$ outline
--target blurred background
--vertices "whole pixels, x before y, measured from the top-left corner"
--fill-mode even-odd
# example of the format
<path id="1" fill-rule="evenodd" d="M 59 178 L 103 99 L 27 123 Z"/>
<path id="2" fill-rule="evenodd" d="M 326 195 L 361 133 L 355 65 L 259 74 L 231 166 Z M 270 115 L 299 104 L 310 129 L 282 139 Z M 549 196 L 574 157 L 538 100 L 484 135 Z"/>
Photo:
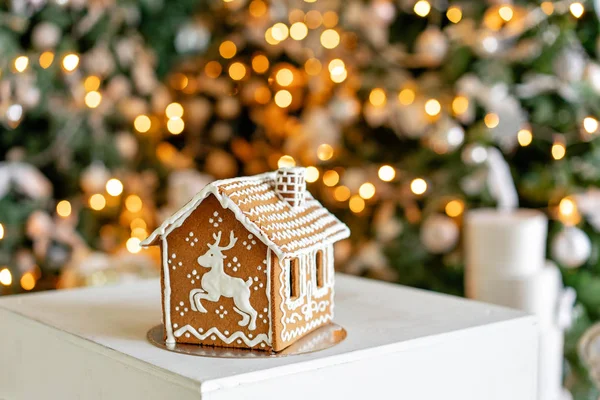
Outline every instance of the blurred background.
<path id="1" fill-rule="evenodd" d="M 578 293 L 571 326 L 565 335 L 564 383 L 577 399 L 598 399 L 593 377 L 575 349 L 582 333 L 600 317 L 600 124 L 599 1 L 267 0 L 14 0 L 0 4 L 0 293 L 4 295 L 50 289 L 95 286 L 158 276 L 159 263 L 153 251 L 140 251 L 139 241 L 211 180 L 270 171 L 280 166 L 306 165 L 309 190 L 351 227 L 353 237 L 336 248 L 339 271 L 464 296 L 463 215 L 474 208 L 518 205 L 543 211 L 549 218 L 548 257 L 559 265 L 564 283 Z"/>

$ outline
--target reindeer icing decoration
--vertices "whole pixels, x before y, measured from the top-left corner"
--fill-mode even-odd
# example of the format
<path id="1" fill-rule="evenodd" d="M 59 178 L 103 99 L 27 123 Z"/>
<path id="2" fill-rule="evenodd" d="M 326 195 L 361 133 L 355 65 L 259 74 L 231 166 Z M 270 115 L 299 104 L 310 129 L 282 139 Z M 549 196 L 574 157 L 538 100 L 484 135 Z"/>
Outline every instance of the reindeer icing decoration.
<path id="1" fill-rule="evenodd" d="M 257 311 L 250 305 L 250 287 L 253 281 L 249 277 L 245 282 L 243 279 L 227 275 L 224 270 L 224 260 L 226 257 L 223 252 L 233 248 L 237 241 L 232 230 L 230 234 L 230 243 L 226 246 L 219 246 L 222 232 L 220 231 L 216 234 L 212 234 L 215 240 L 215 244 L 208 244 L 209 250 L 197 259 L 198 264 L 203 267 L 211 270 L 203 275 L 201 281 L 201 289 L 194 289 L 190 291 L 190 298 L 191 310 L 206 313 L 207 311 L 200 301 L 204 299 L 214 302 L 218 301 L 221 297 L 232 298 L 234 302 L 234 310 L 242 316 L 242 320 L 237 323 L 241 326 L 248 326 L 248 330 L 256 330 Z"/>

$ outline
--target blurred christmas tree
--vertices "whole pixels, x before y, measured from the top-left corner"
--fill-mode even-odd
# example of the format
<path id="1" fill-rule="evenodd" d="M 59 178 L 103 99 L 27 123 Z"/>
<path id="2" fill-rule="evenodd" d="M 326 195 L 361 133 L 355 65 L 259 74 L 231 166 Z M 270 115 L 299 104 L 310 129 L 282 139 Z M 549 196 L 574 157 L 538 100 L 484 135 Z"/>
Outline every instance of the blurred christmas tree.
<path id="1" fill-rule="evenodd" d="M 568 350 L 573 374 L 586 381 L 574 354 L 574 340 L 589 323 L 600 318 L 600 190 L 599 106 L 600 92 L 598 17 L 591 3 L 573 1 L 507 2 L 400 0 L 345 1 L 335 0 L 277 1 L 249 0 L 93 2 L 78 0 L 17 0 L 0 7 L 0 121 L 2 125 L 0 148 L 6 162 L 0 164 L 0 265 L 0 282 L 9 290 L 53 287 L 61 274 L 61 285 L 96 284 L 154 272 L 153 263 L 139 252 L 139 241 L 167 214 L 176 210 L 210 179 L 263 172 L 284 165 L 304 164 L 312 191 L 351 226 L 354 240 L 337 248 L 346 271 L 454 294 L 463 293 L 461 254 L 458 244 L 463 213 L 470 208 L 497 205 L 502 189 L 493 178 L 499 149 L 511 168 L 521 206 L 542 209 L 552 218 L 549 253 L 563 268 L 565 282 L 578 290 L 579 315 Z M 584 384 L 577 387 L 579 398 L 594 398 L 598 394 Z"/>

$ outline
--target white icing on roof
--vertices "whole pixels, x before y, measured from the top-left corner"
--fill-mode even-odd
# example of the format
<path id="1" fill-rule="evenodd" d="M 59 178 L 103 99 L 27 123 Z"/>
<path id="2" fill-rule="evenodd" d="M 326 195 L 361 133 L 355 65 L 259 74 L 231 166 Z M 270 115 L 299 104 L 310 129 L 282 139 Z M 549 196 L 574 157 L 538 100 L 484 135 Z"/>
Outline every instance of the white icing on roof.
<path id="1" fill-rule="evenodd" d="M 156 244 L 156 240 L 167 235 L 176 228 L 182 225 L 186 219 L 208 195 L 213 194 L 224 208 L 230 209 L 242 224 L 268 246 L 281 258 L 291 256 L 347 238 L 350 234 L 349 228 L 332 214 L 306 190 L 304 205 L 294 208 L 275 193 L 275 172 L 253 176 L 219 180 L 208 185 L 197 194 L 182 209 L 166 220 L 147 238 L 141 244 L 145 246 Z"/>

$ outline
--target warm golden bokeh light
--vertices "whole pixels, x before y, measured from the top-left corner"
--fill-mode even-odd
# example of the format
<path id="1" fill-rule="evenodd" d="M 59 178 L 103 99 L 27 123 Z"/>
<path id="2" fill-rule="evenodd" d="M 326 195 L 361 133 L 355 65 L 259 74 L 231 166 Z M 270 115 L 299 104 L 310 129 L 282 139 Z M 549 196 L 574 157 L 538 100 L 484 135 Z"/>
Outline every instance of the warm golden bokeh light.
<path id="1" fill-rule="evenodd" d="M 453 23 L 457 23 L 461 21 L 462 17 L 462 11 L 460 7 L 456 6 L 452 6 L 450 7 L 449 7 L 446 13 L 446 18 Z"/>
<path id="2" fill-rule="evenodd" d="M 410 188 L 413 193 L 417 195 L 421 195 L 425 193 L 427 190 L 427 184 L 425 180 L 421 178 L 416 178 L 411 181 Z"/>
<path id="3" fill-rule="evenodd" d="M 105 186 L 107 193 L 112 196 L 118 196 L 122 193 L 124 188 L 122 183 L 119 179 L 113 178 L 108 180 Z"/>
<path id="4" fill-rule="evenodd" d="M 275 93 L 274 100 L 276 105 L 282 108 L 286 108 L 291 105 L 292 101 L 292 96 L 290 92 L 286 90 L 280 90 Z"/>
<path id="5" fill-rule="evenodd" d="M 575 2 L 571 4 L 570 3 L 569 9 L 571 13 L 575 18 L 579 18 L 583 15 L 585 10 L 583 4 L 579 2 Z"/>
<path id="6" fill-rule="evenodd" d="M 296 162 L 294 158 L 292 156 L 288 155 L 284 155 L 279 158 L 279 159 L 277 163 L 278 167 L 279 168 L 292 167 L 296 166 Z"/>
<path id="7" fill-rule="evenodd" d="M 280 41 L 274 38 L 272 34 L 272 28 L 268 28 L 265 32 L 265 40 L 268 44 L 273 45 L 277 45 Z"/>
<path id="8" fill-rule="evenodd" d="M 173 102 L 168 105 L 165 110 L 165 115 L 169 118 L 180 118 L 183 116 L 184 110 L 182 105 L 176 102 Z"/>
<path id="9" fill-rule="evenodd" d="M 555 142 L 557 143 L 554 143 L 551 150 L 552 156 L 555 160 L 561 160 L 566 154 L 566 148 L 564 144 L 559 142 Z"/>
<path id="10" fill-rule="evenodd" d="M 425 17 L 429 14 L 431 10 L 431 6 L 429 2 L 425 0 L 420 0 L 415 3 L 413 10 L 414 9 L 415 14 L 416 14 L 421 17 Z"/>
<path id="11" fill-rule="evenodd" d="M 102 96 L 99 92 L 95 91 L 89 91 L 85 96 L 84 101 L 87 107 L 92 108 L 92 109 L 97 108 L 100 104 L 102 100 Z"/>
<path id="12" fill-rule="evenodd" d="M 14 61 L 14 68 L 17 72 L 21 72 L 25 71 L 29 64 L 29 58 L 26 56 L 18 56 Z"/>
<path id="13" fill-rule="evenodd" d="M 405 88 L 400 91 L 398 95 L 398 101 L 403 105 L 410 105 L 414 102 L 416 95 L 414 90 L 410 88 Z"/>
<path id="14" fill-rule="evenodd" d="M 290 35 L 292 39 L 297 40 L 302 40 L 307 37 L 308 32 L 308 28 L 306 24 L 302 22 L 296 22 L 291 25 L 290 30 Z"/>
<path id="15" fill-rule="evenodd" d="M 322 25 L 322 21 L 323 22 L 321 14 L 318 10 L 312 10 L 308 12 L 307 12 L 305 16 L 305 22 L 309 29 L 315 29 Z"/>
<path id="16" fill-rule="evenodd" d="M 452 104 L 452 109 L 454 113 L 454 114 L 459 115 L 465 113 L 468 109 L 469 105 L 469 101 L 468 98 L 462 95 L 458 95 L 453 99 Z"/>
<path id="17" fill-rule="evenodd" d="M 130 228 L 132 231 L 139 228 L 144 229 L 148 228 L 146 223 L 143 219 L 138 217 L 138 218 L 133 219 L 130 224 Z"/>
<path id="18" fill-rule="evenodd" d="M 593 117 L 589 116 L 585 118 L 584 117 L 583 124 L 584 130 L 588 133 L 592 134 L 593 133 L 597 132 L 597 131 L 599 127 L 599 123 L 597 119 Z"/>
<path id="19" fill-rule="evenodd" d="M 5 232 L 4 226 L 0 223 L 0 240 L 2 240 L 4 238 Z"/>
<path id="20" fill-rule="evenodd" d="M 135 118 L 134 123 L 134 127 L 138 132 L 143 133 L 147 132 L 150 130 L 151 126 L 151 122 L 150 118 L 146 115 L 140 115 Z"/>
<path id="21" fill-rule="evenodd" d="M 345 63 L 340 59 L 334 59 L 330 61 L 328 65 L 328 69 L 330 73 L 336 75 L 342 73 L 345 69 Z"/>
<path id="22" fill-rule="evenodd" d="M 78 66 L 79 64 L 79 56 L 73 53 L 66 54 L 62 61 L 62 65 L 65 71 L 70 72 L 74 71 Z"/>
<path id="23" fill-rule="evenodd" d="M 240 80 L 244 78 L 246 74 L 246 67 L 240 62 L 233 62 L 229 68 L 229 73 L 230 77 L 234 80 Z"/>
<path id="24" fill-rule="evenodd" d="M 323 31 L 320 37 L 321 45 L 327 49 L 332 49 L 338 46 L 340 42 L 340 36 L 336 30 L 332 29 L 325 29 L 327 30 Z"/>
<path id="25" fill-rule="evenodd" d="M 177 135 L 184 131 L 185 125 L 184 121 L 180 118 L 171 118 L 167 123 L 167 129 L 171 134 L 176 135 Z"/>
<path id="26" fill-rule="evenodd" d="M 249 5 L 249 11 L 252 16 L 256 18 L 263 16 L 267 11 L 267 4 L 261 0 L 253 0 Z"/>
<path id="27" fill-rule="evenodd" d="M 57 214 L 62 217 L 67 217 L 71 215 L 72 211 L 72 207 L 70 202 L 66 200 L 63 200 L 58 203 L 57 202 L 56 210 Z"/>
<path id="28" fill-rule="evenodd" d="M 27 273 L 23 274 L 20 280 L 20 284 L 23 289 L 27 291 L 28 291 L 32 290 L 35 286 L 36 285 L 36 281 L 34 276 L 32 272 L 25 272 Z"/>
<path id="29" fill-rule="evenodd" d="M 533 137 L 532 132 L 528 129 L 523 128 L 525 129 L 518 130 L 520 131 L 517 134 L 517 139 L 520 146 L 525 147 L 531 144 L 533 139 Z"/>
<path id="30" fill-rule="evenodd" d="M 336 26 L 338 24 L 339 18 L 338 14 L 334 11 L 328 11 L 323 14 L 323 25 L 327 28 L 332 28 Z"/>
<path id="31" fill-rule="evenodd" d="M 547 15 L 552 15 L 554 11 L 554 5 L 552 1 L 545 1 L 541 3 L 541 8 L 543 12 Z"/>
<path id="32" fill-rule="evenodd" d="M 12 283 L 12 275 L 9 269 L 7 268 L 3 268 L 0 272 L 0 284 L 4 285 L 5 286 L 10 286 Z"/>
<path id="33" fill-rule="evenodd" d="M 439 101 L 435 99 L 430 99 L 426 101 L 425 106 L 425 112 L 430 116 L 437 116 L 441 111 L 441 105 Z"/>
<path id="34" fill-rule="evenodd" d="M 141 244 L 141 239 L 134 237 L 132 237 L 127 240 L 126 245 L 127 250 L 131 253 L 134 254 L 138 253 L 141 249 L 140 242 Z"/>
<path id="35" fill-rule="evenodd" d="M 318 146 L 317 151 L 317 156 L 320 160 L 324 161 L 329 160 L 333 157 L 334 153 L 334 150 L 332 146 L 328 144 L 322 144 Z"/>
<path id="36" fill-rule="evenodd" d="M 451 200 L 446 204 L 445 209 L 446 214 L 451 217 L 456 217 L 462 214 L 464 210 L 464 205 L 463 201 L 459 200 Z"/>
<path id="37" fill-rule="evenodd" d="M 87 92 L 96 91 L 100 88 L 101 81 L 99 77 L 94 75 L 90 75 L 85 79 L 84 84 L 84 88 Z"/>
<path id="38" fill-rule="evenodd" d="M 269 61 L 267 57 L 264 55 L 261 54 L 254 56 L 252 60 L 252 67 L 254 71 L 260 74 L 261 74 L 267 71 L 269 67 Z"/>
<path id="39" fill-rule="evenodd" d="M 287 87 L 287 86 L 291 85 L 294 79 L 294 77 L 293 73 L 290 69 L 286 68 L 283 68 L 278 71 L 277 72 L 275 78 L 276 82 L 281 86 Z"/>
<path id="40" fill-rule="evenodd" d="M 334 170 L 327 170 L 323 175 L 323 181 L 326 186 L 332 187 L 334 186 L 338 183 L 340 178 L 338 173 Z"/>
<path id="41" fill-rule="evenodd" d="M 50 51 L 45 51 L 40 55 L 39 59 L 39 63 L 42 68 L 45 69 L 49 68 L 52 64 L 54 60 L 54 53 Z"/>
<path id="42" fill-rule="evenodd" d="M 98 211 L 104 209 L 106 205 L 106 201 L 105 197 L 101 194 L 95 194 L 90 197 L 89 202 L 90 207 L 94 210 Z"/>
<path id="43" fill-rule="evenodd" d="M 381 88 L 374 88 L 376 89 L 372 89 L 369 95 L 369 100 L 372 105 L 376 107 L 381 107 L 385 105 L 387 101 L 387 99 L 385 91 Z"/>
<path id="44" fill-rule="evenodd" d="M 359 195 L 364 199 L 370 199 L 374 196 L 376 192 L 376 188 L 373 184 L 369 182 L 364 182 L 359 188 Z"/>
<path id="45" fill-rule="evenodd" d="M 514 13 L 512 7 L 508 5 L 502 5 L 498 10 L 498 12 L 502 20 L 506 21 L 504 22 L 509 22 L 513 17 Z"/>
<path id="46" fill-rule="evenodd" d="M 289 32 L 288 26 L 281 22 L 278 23 L 274 24 L 271 29 L 271 34 L 274 39 L 280 42 L 288 38 Z"/>
<path id="47" fill-rule="evenodd" d="M 361 197 L 357 195 L 354 195 L 350 198 L 349 203 L 349 207 L 351 211 L 355 213 L 359 213 L 363 211 L 365 207 L 365 201 Z"/>
<path id="48" fill-rule="evenodd" d="M 228 40 L 229 41 L 224 41 L 219 47 L 219 53 L 223 58 L 228 59 L 232 58 L 236 55 L 237 51 L 237 47 L 233 42 Z"/>
<path id="49" fill-rule="evenodd" d="M 219 77 L 222 72 L 222 67 L 220 63 L 216 61 L 210 61 L 205 65 L 204 70 L 205 74 L 209 77 L 211 78 L 215 78 Z"/>
<path id="50" fill-rule="evenodd" d="M 497 114 L 493 113 L 489 113 L 485 115 L 484 120 L 484 124 L 485 124 L 487 128 L 492 129 L 497 127 L 500 121 L 499 117 Z"/>
<path id="51" fill-rule="evenodd" d="M 342 185 L 335 188 L 333 195 L 335 199 L 336 200 L 341 202 L 345 201 L 349 199 L 351 195 L 351 192 L 349 188 L 345 186 Z"/>
<path id="52" fill-rule="evenodd" d="M 259 104 L 266 104 L 270 101 L 271 97 L 271 93 L 268 87 L 264 86 L 260 86 L 255 90 L 254 95 L 254 100 Z"/>
<path id="53" fill-rule="evenodd" d="M 319 169 L 313 166 L 310 166 L 306 168 L 305 173 L 305 180 L 310 183 L 315 182 L 317 181 L 320 175 Z"/>
<path id="54" fill-rule="evenodd" d="M 388 182 L 392 181 L 395 177 L 396 176 L 396 172 L 394 168 L 392 166 L 388 165 L 384 165 L 379 168 L 378 173 L 378 177 L 383 181 Z"/>
<path id="55" fill-rule="evenodd" d="M 136 195 L 130 195 L 126 198 L 125 205 L 128 211 L 135 213 L 141 211 L 143 205 L 142 201 L 140 197 Z"/>
<path id="56" fill-rule="evenodd" d="M 573 199 L 569 197 L 565 197 L 560 201 L 559 206 L 559 211 L 561 215 L 565 217 L 569 217 L 573 215 L 577 212 L 577 209 L 576 204 Z"/>
<path id="57" fill-rule="evenodd" d="M 321 63 L 318 59 L 314 58 L 311 58 L 306 61 L 304 66 L 305 70 L 308 75 L 314 76 L 318 75 L 321 71 L 322 67 Z"/>

